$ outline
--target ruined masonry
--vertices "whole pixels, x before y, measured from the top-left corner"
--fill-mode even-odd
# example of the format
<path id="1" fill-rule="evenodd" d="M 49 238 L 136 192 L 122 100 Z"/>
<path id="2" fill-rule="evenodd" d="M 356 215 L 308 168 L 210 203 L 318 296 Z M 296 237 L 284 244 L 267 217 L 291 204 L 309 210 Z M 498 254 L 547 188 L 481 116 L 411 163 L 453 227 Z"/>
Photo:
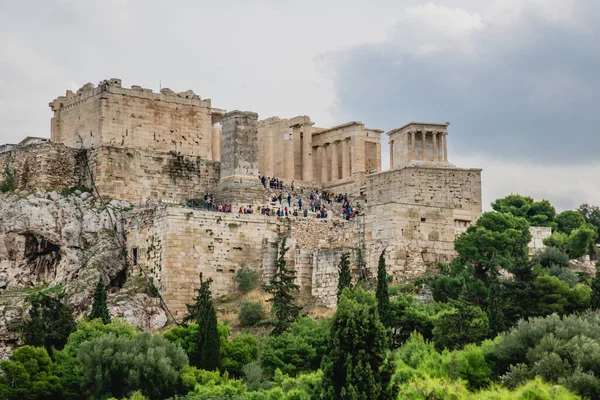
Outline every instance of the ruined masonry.
<path id="1" fill-rule="evenodd" d="M 297 270 L 299 284 L 327 306 L 335 306 L 338 262 L 342 253 L 349 252 L 355 270 L 359 249 L 374 277 L 380 252 L 385 249 L 389 273 L 399 282 L 421 276 L 453 258 L 453 240 L 481 215 L 481 169 L 457 168 L 447 160 L 448 123 L 410 123 L 389 132 L 391 169 L 381 172 L 381 130 L 365 127 L 361 122 L 353 121 L 332 127 L 319 127 L 305 114 L 289 118 L 270 117 L 259 121 L 257 113 L 213 108 L 210 99 L 202 99 L 192 91 L 176 93 L 164 87 L 159 93 L 137 86 L 123 88 L 120 79 L 108 79 L 96 86 L 89 83 L 52 101 L 51 141 L 14 147 L 0 153 L 0 165 L 14 172 L 17 189 L 61 190 L 76 187 L 96 187 L 104 200 L 124 200 L 136 205 L 132 210 L 124 210 L 120 215 L 131 269 L 142 268 L 152 276 L 169 308 L 178 319 L 183 316 L 197 286 L 199 272 L 214 279 L 213 292 L 218 296 L 233 291 L 235 271 L 244 264 L 256 269 L 265 283 L 273 276 L 279 238 L 287 237 L 289 265 Z M 258 175 L 280 178 L 284 183 L 283 195 L 291 194 L 295 202 L 300 198 L 307 204 L 311 191 L 347 194 L 360 215 L 351 221 L 343 220 L 339 206 L 328 204 L 329 218 L 318 220 L 312 212 L 308 217 L 283 217 L 236 213 L 241 205 L 272 206 L 271 198 L 280 192 L 262 185 Z M 221 213 L 185 206 L 211 192 L 217 204 L 232 204 L 234 213 Z"/>

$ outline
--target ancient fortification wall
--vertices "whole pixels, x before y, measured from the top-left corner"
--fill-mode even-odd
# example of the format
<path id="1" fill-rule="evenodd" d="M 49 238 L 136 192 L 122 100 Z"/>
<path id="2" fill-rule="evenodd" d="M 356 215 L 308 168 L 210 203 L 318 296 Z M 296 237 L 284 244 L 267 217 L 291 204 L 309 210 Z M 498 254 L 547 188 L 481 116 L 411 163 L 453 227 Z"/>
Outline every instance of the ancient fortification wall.
<path id="1" fill-rule="evenodd" d="M 16 189 L 32 189 L 61 190 L 83 185 L 85 180 L 85 172 L 82 155 L 78 150 L 67 147 L 63 144 L 51 143 L 43 143 L 22 147 L 18 147 L 8 152 L 0 153 L 0 182 L 7 181 L 6 169 L 15 175 Z"/>
<path id="2" fill-rule="evenodd" d="M 59 97 L 49 104 L 54 114 L 51 125 L 51 139 L 73 148 L 89 148 L 105 145 L 116 147 L 139 149 L 146 151 L 171 152 L 180 155 L 198 156 L 209 160 L 213 159 L 213 123 L 219 122 L 220 110 L 212 110 L 210 99 L 202 99 L 191 91 L 176 93 L 164 87 L 159 94 L 135 85 L 130 89 L 122 88 L 120 79 L 111 79 L 102 82 L 96 87 L 89 82 L 75 93 L 67 91 L 65 96 Z"/>
<path id="3" fill-rule="evenodd" d="M 235 288 L 234 279 L 236 271 L 244 264 L 256 270 L 264 284 L 270 281 L 275 269 L 279 239 L 286 236 L 289 250 L 287 254 L 288 266 L 297 271 L 298 283 L 323 303 L 329 305 L 334 304 L 337 284 L 337 267 L 342 251 L 348 251 L 356 245 L 356 235 L 353 223 L 270 217 L 254 214 L 220 213 L 170 206 L 156 209 L 133 212 L 127 217 L 128 225 L 127 247 L 132 258 L 137 258 L 138 265 L 151 273 L 165 301 L 176 317 L 185 315 L 186 309 L 185 304 L 190 302 L 199 284 L 198 274 L 203 272 L 203 278 L 213 278 L 212 292 L 216 296 L 228 294 Z"/>
<path id="4" fill-rule="evenodd" d="M 220 163 L 193 156 L 186 156 L 169 153 L 150 152 L 134 149 L 127 149 L 116 147 L 102 146 L 89 151 L 88 157 L 95 182 L 102 195 L 108 198 L 125 200 L 135 203 L 149 199 L 172 200 L 176 201 L 194 198 L 200 198 L 216 185 L 219 179 L 220 173 Z"/>

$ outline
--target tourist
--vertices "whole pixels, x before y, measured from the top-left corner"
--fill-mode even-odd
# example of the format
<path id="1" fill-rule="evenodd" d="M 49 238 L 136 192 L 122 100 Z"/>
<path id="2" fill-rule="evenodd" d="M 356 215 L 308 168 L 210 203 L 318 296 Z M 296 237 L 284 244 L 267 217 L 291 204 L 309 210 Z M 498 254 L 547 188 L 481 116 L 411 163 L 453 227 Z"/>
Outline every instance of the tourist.
<path id="1" fill-rule="evenodd" d="M 308 215 L 308 210 L 305 208 L 303 213 L 304 217 L 307 217 Z"/>
<path id="2" fill-rule="evenodd" d="M 291 194 L 288 193 L 287 199 L 288 205 L 288 207 L 291 207 L 291 202 L 292 198 Z"/>
<path id="3" fill-rule="evenodd" d="M 298 202 L 299 209 L 302 210 L 302 207 L 303 203 L 302 199 L 299 199 Z"/>

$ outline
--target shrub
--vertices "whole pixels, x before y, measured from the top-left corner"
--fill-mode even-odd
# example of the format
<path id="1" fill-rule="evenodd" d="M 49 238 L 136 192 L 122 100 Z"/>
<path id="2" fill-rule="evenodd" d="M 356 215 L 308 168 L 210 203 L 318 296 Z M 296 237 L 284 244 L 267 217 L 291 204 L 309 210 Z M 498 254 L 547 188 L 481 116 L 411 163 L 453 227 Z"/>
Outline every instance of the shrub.
<path id="1" fill-rule="evenodd" d="M 247 301 L 242 304 L 239 314 L 239 320 L 241 325 L 247 327 L 255 326 L 259 324 L 264 317 L 264 313 L 262 308 L 262 304 L 258 302 L 247 302 Z"/>
<path id="2" fill-rule="evenodd" d="M 569 268 L 569 259 L 567 254 L 558 248 L 554 247 L 545 247 L 545 248 L 537 252 L 535 256 L 535 261 L 540 264 L 544 268 L 549 268 L 553 266 L 564 268 Z"/>
<path id="3" fill-rule="evenodd" d="M 153 336 L 148 333 L 140 333 L 132 339 L 123 336 L 118 337 L 112 333 L 82 344 L 78 357 L 83 366 L 84 376 L 84 383 L 95 397 L 123 397 L 132 391 L 139 390 L 146 396 L 152 399 L 163 399 L 173 395 L 177 387 L 180 371 L 188 362 L 187 357 L 182 349 L 158 335 Z"/>
<path id="4" fill-rule="evenodd" d="M 235 280 L 239 290 L 246 292 L 250 291 L 254 289 L 258 286 L 259 280 L 259 276 L 257 272 L 253 269 L 243 264 L 242 267 L 236 271 Z"/>
<path id="5" fill-rule="evenodd" d="M 568 268 L 561 267 L 555 264 L 551 264 L 551 265 L 548 269 L 548 273 L 550 276 L 554 276 L 566 283 L 572 288 L 579 283 L 579 276 L 573 271 Z"/>
<path id="6" fill-rule="evenodd" d="M 561 383 L 579 394 L 586 396 L 600 391 L 600 386 L 596 377 L 600 372 L 600 318 L 596 312 L 587 312 L 580 315 L 569 315 L 561 318 L 555 314 L 542 318 L 532 318 L 526 321 L 520 321 L 515 329 L 503 335 L 494 348 L 494 353 L 500 374 L 505 374 L 500 379 L 505 385 L 514 386 L 527 379 L 537 375 L 551 383 Z"/>

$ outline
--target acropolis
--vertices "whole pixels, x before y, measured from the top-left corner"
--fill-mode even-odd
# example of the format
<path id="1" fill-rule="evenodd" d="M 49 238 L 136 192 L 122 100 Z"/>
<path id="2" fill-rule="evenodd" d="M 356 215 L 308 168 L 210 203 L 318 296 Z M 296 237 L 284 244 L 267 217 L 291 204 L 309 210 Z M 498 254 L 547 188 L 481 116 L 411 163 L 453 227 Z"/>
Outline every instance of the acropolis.
<path id="1" fill-rule="evenodd" d="M 139 86 L 124 89 L 120 79 L 107 79 L 96 85 L 90 83 L 53 100 L 50 140 L 26 146 L 17 146 L 0 153 L 0 164 L 15 170 L 18 189 L 62 190 L 77 187 L 95 188 L 104 201 L 123 200 L 136 205 L 119 216 L 124 226 L 125 245 L 133 267 L 145 269 L 152 276 L 170 309 L 178 316 L 184 315 L 186 302 L 193 298 L 199 272 L 214 280 L 213 292 L 218 296 L 232 291 L 235 271 L 243 264 L 253 267 L 265 282 L 273 275 L 278 239 L 287 237 L 289 264 L 297 271 L 299 284 L 326 306 L 335 306 L 337 267 L 341 252 L 350 251 L 355 262 L 360 251 L 368 271 L 375 271 L 378 257 L 384 248 L 390 275 L 400 281 L 425 275 L 454 256 L 453 240 L 481 215 L 481 169 L 461 168 L 449 163 L 447 144 L 449 123 L 410 122 L 384 134 L 390 145 L 390 169 L 382 171 L 381 139 L 384 131 L 353 121 L 325 128 L 305 115 L 263 118 L 251 111 L 225 111 L 190 90 L 178 93 L 164 87 L 157 93 Z M 214 204 L 230 204 L 234 212 L 226 213 L 189 205 L 211 194 Z M 344 196 L 354 211 L 351 217 L 342 211 L 342 202 L 326 200 L 325 196 Z M 317 218 L 315 195 L 322 196 L 317 207 L 326 211 L 326 218 Z M 260 212 L 260 210 L 289 208 L 287 215 Z M 277 189 L 265 184 L 263 177 L 283 182 Z M 306 213 L 291 214 L 302 199 Z M 237 212 L 250 206 L 252 213 Z M 284 205 L 276 199 L 282 194 Z"/>

